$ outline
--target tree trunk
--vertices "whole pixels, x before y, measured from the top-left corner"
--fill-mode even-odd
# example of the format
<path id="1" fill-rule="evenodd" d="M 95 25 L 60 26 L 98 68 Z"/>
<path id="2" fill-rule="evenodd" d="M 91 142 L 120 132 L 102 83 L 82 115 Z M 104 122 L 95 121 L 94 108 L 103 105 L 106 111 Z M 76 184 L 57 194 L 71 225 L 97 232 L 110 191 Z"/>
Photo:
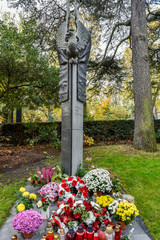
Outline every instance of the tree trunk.
<path id="1" fill-rule="evenodd" d="M 146 151 L 152 152 L 157 150 L 154 127 L 153 114 L 152 96 L 151 89 L 150 70 L 149 65 L 148 42 L 148 38 L 146 21 L 145 4 L 145 0 L 131 0 L 132 15 L 131 17 L 132 39 L 132 52 L 133 72 L 134 92 L 135 114 L 134 142 L 134 148 L 139 149 Z"/>

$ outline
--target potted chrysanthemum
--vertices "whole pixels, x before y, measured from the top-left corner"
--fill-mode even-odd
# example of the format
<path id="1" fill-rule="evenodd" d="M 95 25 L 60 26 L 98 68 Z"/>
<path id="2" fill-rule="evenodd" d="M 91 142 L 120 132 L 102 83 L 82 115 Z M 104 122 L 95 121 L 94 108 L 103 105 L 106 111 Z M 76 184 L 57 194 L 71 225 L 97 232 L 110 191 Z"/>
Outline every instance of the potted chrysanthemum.
<path id="1" fill-rule="evenodd" d="M 110 177 L 110 173 L 107 170 L 103 169 L 97 169 L 99 168 L 89 171 L 83 178 L 83 179 L 85 183 L 88 188 L 88 189 L 91 193 L 96 192 L 99 196 L 99 192 L 104 193 L 108 193 L 112 191 L 112 187 L 113 185 Z"/>
<path id="2" fill-rule="evenodd" d="M 40 197 L 41 195 L 41 200 L 38 201 L 37 206 L 39 208 L 41 208 L 41 213 L 43 217 L 43 219 L 45 219 L 49 217 L 49 207 L 52 203 L 56 201 L 59 195 L 59 183 L 55 182 L 49 182 L 49 183 L 43 186 L 39 191 Z"/>
<path id="3" fill-rule="evenodd" d="M 32 209 L 30 209 L 28 210 L 22 211 L 17 214 L 14 218 L 12 222 L 12 226 L 18 233 L 19 231 L 24 239 L 32 238 L 33 234 L 43 223 L 43 219 L 41 214 L 40 214 L 36 211 Z"/>

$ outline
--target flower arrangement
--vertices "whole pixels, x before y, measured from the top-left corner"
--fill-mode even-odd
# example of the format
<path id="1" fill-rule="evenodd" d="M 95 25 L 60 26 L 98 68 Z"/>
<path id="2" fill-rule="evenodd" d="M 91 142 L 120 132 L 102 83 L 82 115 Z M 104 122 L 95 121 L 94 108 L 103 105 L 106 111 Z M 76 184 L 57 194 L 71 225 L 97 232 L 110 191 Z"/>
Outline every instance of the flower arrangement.
<path id="1" fill-rule="evenodd" d="M 84 181 L 77 176 L 78 177 L 73 176 L 75 177 L 70 177 L 66 178 L 61 181 L 59 191 L 59 195 L 63 196 L 64 200 L 66 200 L 66 201 L 70 198 L 75 199 L 77 194 L 81 195 L 82 199 L 87 199 L 88 197 L 88 189 L 85 185 Z"/>
<path id="2" fill-rule="evenodd" d="M 62 175 L 61 168 L 58 166 L 57 166 L 53 168 L 51 166 L 47 166 L 47 167 L 42 169 L 41 172 L 39 169 L 38 172 L 33 175 L 32 177 L 28 178 L 28 181 L 32 186 L 36 187 L 34 186 L 40 185 L 42 186 L 50 182 L 61 182 L 62 178 L 63 178 Z"/>
<path id="3" fill-rule="evenodd" d="M 43 210 L 46 211 L 48 206 L 52 204 L 52 203 L 57 200 L 55 199 L 60 195 L 58 194 L 59 190 L 59 183 L 53 182 L 49 182 L 49 183 L 43 186 L 39 191 L 40 196 L 42 197 L 41 200 L 38 201 L 37 206 L 40 207 L 38 208 L 43 207 Z"/>
<path id="4" fill-rule="evenodd" d="M 83 177 L 83 179 L 85 183 L 88 188 L 89 191 L 94 192 L 95 192 L 99 191 L 104 193 L 107 192 L 111 192 L 112 190 L 112 182 L 110 178 L 110 174 L 107 170 L 101 169 L 94 169 L 90 171 Z"/>
<path id="5" fill-rule="evenodd" d="M 109 214 L 105 208 L 102 209 L 99 205 L 93 202 L 88 201 L 84 200 L 84 201 L 81 200 L 74 202 L 73 198 L 69 198 L 66 204 L 64 204 L 60 205 L 59 209 L 54 213 L 52 217 L 53 219 L 53 223 L 55 223 L 59 225 L 59 227 L 61 227 L 65 229 L 65 231 L 68 231 L 68 227 L 73 226 L 73 227 L 75 231 L 78 226 L 80 224 L 86 229 L 88 225 L 88 224 L 92 224 L 94 230 L 97 231 L 100 227 L 102 221 L 104 221 L 107 225 L 112 222 L 111 221 Z"/>
<path id="6" fill-rule="evenodd" d="M 28 233 L 34 232 L 43 224 L 43 220 L 41 214 L 32 209 L 28 210 L 26 210 L 18 213 L 14 218 L 12 222 L 12 225 L 14 229 L 18 232 L 24 233 Z"/>
<path id="7" fill-rule="evenodd" d="M 139 211 L 138 211 L 136 206 L 132 203 L 127 201 L 120 201 L 118 204 L 118 206 L 114 215 L 114 218 L 118 221 L 124 222 L 126 225 L 131 222 L 131 221 L 135 219 L 135 217 L 139 215 Z"/>
<path id="8" fill-rule="evenodd" d="M 26 190 L 24 187 L 21 187 L 19 190 L 18 197 L 19 195 L 19 200 L 16 207 L 17 212 L 19 212 L 29 209 L 34 208 L 33 204 L 37 197 L 36 194 L 32 193 L 30 193 L 27 191 Z"/>
<path id="9" fill-rule="evenodd" d="M 105 196 L 101 196 L 96 198 L 96 204 L 97 202 L 100 206 L 105 208 L 109 206 L 114 200 L 111 196 L 107 195 Z"/>

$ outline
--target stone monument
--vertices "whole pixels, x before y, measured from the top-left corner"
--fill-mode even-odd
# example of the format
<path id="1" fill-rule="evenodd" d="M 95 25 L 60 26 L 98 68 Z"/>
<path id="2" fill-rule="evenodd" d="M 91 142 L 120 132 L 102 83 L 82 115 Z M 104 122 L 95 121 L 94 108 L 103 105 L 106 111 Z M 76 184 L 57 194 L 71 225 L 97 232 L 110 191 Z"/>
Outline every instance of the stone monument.
<path id="1" fill-rule="evenodd" d="M 57 49 L 60 67 L 59 98 L 60 103 L 62 103 L 62 119 L 61 142 L 62 142 L 61 149 L 61 163 L 64 170 L 68 175 L 75 175 L 77 170 L 82 163 L 83 157 L 83 103 L 86 102 L 86 77 L 87 63 L 89 58 L 91 46 L 91 38 L 89 33 L 82 23 L 78 18 L 78 9 L 76 1 L 74 1 L 74 18 L 71 18 L 71 10 L 70 12 L 71 5 L 68 1 L 67 6 L 67 11 L 66 20 L 60 26 L 57 33 Z"/>

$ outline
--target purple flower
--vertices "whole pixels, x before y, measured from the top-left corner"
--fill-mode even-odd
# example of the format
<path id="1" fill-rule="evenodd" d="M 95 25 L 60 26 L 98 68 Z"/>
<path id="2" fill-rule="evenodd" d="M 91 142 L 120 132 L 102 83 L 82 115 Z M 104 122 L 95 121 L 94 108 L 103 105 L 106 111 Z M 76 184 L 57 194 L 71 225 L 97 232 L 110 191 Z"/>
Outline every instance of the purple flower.
<path id="1" fill-rule="evenodd" d="M 46 171 L 44 167 L 42 170 L 42 172 L 44 180 L 46 179 Z"/>
<path id="2" fill-rule="evenodd" d="M 43 223 L 43 218 L 41 214 L 40 214 L 36 211 L 32 209 L 28 209 L 30 210 L 23 211 L 18 213 L 14 218 L 12 222 L 12 225 L 14 229 L 18 232 L 19 231 L 23 233 L 25 232 L 29 234 L 31 232 L 35 232 Z"/>
<path id="3" fill-rule="evenodd" d="M 59 184 L 55 182 L 49 182 L 49 183 L 45 185 L 39 190 L 39 194 L 44 197 L 46 201 L 53 202 L 54 202 L 55 197 L 59 196 L 58 191 L 59 193 Z"/>

